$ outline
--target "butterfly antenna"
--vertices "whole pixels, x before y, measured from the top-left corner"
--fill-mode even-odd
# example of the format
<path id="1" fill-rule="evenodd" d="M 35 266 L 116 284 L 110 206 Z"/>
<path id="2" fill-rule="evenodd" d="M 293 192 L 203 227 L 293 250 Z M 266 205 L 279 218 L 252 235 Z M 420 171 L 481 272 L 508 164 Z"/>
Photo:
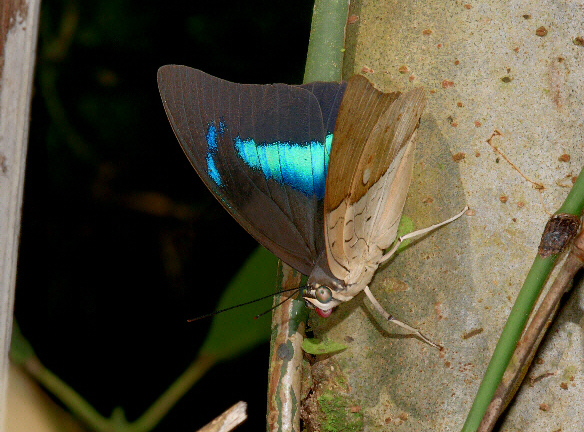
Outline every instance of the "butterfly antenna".
<path id="1" fill-rule="evenodd" d="M 210 313 L 194 318 L 186 320 L 188 322 L 193 322 L 202 319 L 210 317 L 233 309 L 251 304 L 274 296 L 283 293 L 291 291 L 299 290 L 304 287 L 295 288 L 287 289 L 275 292 L 272 294 L 261 297 L 241 304 L 236 305 L 223 309 Z"/>
<path id="2" fill-rule="evenodd" d="M 385 311 L 378 301 L 375 298 L 372 294 L 368 286 L 366 286 L 364 291 L 367 296 L 379 313 L 387 320 L 407 330 L 421 339 L 428 344 L 442 351 L 443 347 L 434 343 L 422 334 L 419 330 L 408 325 L 394 318 L 392 315 Z"/>
<path id="3" fill-rule="evenodd" d="M 279 307 L 289 300 L 293 298 L 294 294 L 292 294 L 292 295 L 286 298 L 282 301 L 276 305 L 269 309 L 255 316 L 254 319 L 257 319 L 262 316 L 275 309 Z M 299 293 L 302 289 L 307 288 L 305 286 L 296 288 L 294 289 L 297 289 Z M 285 291 L 290 291 L 288 290 L 287 290 Z"/>

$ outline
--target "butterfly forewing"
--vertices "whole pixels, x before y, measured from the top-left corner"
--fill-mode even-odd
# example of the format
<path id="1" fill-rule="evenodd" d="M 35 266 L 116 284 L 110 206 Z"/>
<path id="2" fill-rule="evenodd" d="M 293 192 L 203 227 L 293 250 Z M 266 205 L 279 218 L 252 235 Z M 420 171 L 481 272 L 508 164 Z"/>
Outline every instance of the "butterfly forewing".
<path id="1" fill-rule="evenodd" d="M 303 273 L 310 273 L 317 255 L 323 247 L 322 210 L 328 155 L 325 141 L 331 117 L 335 119 L 345 86 L 340 83 L 315 83 L 316 95 L 305 88 L 280 84 L 272 85 L 246 85 L 232 83 L 184 66 L 166 66 L 159 69 L 158 82 L 165 109 L 177 137 L 190 161 L 201 178 L 222 204 L 247 231 L 282 260 Z"/>
<path id="2" fill-rule="evenodd" d="M 349 202 L 354 205 L 355 219 L 362 218 L 359 222 L 355 221 L 353 227 L 359 238 L 363 238 L 370 244 L 382 249 L 388 248 L 395 239 L 399 222 L 411 180 L 416 129 L 425 104 L 424 90 L 420 88 L 401 95 L 380 118 L 367 141 L 357 171 L 358 175 L 353 179 Z M 364 198 L 368 192 L 371 196 Z"/>
<path id="3" fill-rule="evenodd" d="M 333 274 L 341 279 L 348 271 L 350 264 L 344 250 L 344 228 L 346 224 L 347 199 L 360 158 L 368 139 L 380 116 L 387 110 L 399 94 L 385 94 L 375 89 L 365 77 L 357 75 L 350 79 L 340 107 L 334 134 L 334 143 L 327 178 L 327 187 L 325 199 L 325 230 L 327 254 L 329 267 Z"/>
<path id="4" fill-rule="evenodd" d="M 327 195 L 325 203 L 328 211 L 334 209 L 344 201 L 353 181 L 353 175 L 357 168 L 357 164 L 373 128 L 376 126 L 380 117 L 389 107 L 394 100 L 398 97 L 400 93 L 383 93 L 374 88 L 366 78 L 360 75 L 355 75 L 349 80 L 338 115 L 334 133 L 334 145 L 327 180 L 330 184 L 336 186 L 327 189 Z"/>
<path id="5" fill-rule="evenodd" d="M 342 200 L 338 190 L 327 189 L 325 201 L 325 235 L 329 266 L 334 275 L 348 283 L 355 283 L 364 267 L 381 256 L 381 249 L 387 248 L 395 238 L 399 221 L 411 179 L 415 141 L 415 131 L 425 103 L 423 89 L 417 89 L 402 95 L 395 93 L 382 96 L 367 82 L 362 84 L 364 92 L 383 100 L 385 104 L 370 104 L 375 98 L 371 97 L 363 113 L 368 119 L 368 125 L 373 120 L 375 124 L 366 131 L 360 142 L 359 151 L 353 151 L 354 143 L 345 138 L 344 134 L 335 129 L 335 138 L 327 182 L 334 178 L 344 178 L 345 186 L 340 190 L 343 194 Z M 344 109 L 344 102 L 339 112 L 338 127 L 345 123 L 345 116 L 351 112 Z M 337 152 L 345 156 L 345 166 L 338 164 Z M 350 92 L 352 85 L 350 81 L 346 94 Z M 352 159 L 347 161 L 347 154 L 352 155 Z"/>

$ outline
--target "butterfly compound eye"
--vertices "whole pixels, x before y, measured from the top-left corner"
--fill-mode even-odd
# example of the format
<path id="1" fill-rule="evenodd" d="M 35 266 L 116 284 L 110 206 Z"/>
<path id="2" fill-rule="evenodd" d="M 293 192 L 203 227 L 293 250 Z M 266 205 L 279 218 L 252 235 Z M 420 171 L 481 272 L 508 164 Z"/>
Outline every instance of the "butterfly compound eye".
<path id="1" fill-rule="evenodd" d="M 325 304 L 332 300 L 333 296 L 331 291 L 328 287 L 320 286 L 316 291 L 315 296 L 318 301 L 324 304 Z"/>

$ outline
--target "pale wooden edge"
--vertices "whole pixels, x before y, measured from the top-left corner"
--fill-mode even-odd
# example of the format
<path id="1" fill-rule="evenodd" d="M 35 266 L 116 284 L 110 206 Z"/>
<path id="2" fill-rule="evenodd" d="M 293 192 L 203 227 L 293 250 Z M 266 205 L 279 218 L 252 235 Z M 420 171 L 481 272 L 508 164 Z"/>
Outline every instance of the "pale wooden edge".
<path id="1" fill-rule="evenodd" d="M 10 15 L 9 25 L 1 30 L 0 36 L 4 43 L 4 50 L 0 54 L 3 58 L 3 67 L 0 73 L 0 343 L 2 351 L 0 359 L 0 432 L 5 429 L 6 398 L 8 374 L 8 356 L 10 347 L 16 274 L 25 168 L 34 64 L 38 27 L 40 0 L 3 0 L 2 12 Z"/>
<path id="2" fill-rule="evenodd" d="M 247 406 L 246 402 L 241 401 L 231 407 L 211 422 L 199 430 L 198 432 L 229 432 L 235 428 L 248 418 L 246 412 Z"/>

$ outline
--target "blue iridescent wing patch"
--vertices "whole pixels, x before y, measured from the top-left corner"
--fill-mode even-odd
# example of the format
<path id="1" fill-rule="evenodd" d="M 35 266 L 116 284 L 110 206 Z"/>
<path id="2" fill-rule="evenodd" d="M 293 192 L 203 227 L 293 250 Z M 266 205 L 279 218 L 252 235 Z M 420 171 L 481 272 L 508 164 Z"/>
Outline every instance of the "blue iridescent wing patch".
<path id="1" fill-rule="evenodd" d="M 260 170 L 265 178 L 273 180 L 280 184 L 288 186 L 299 191 L 307 197 L 315 196 L 319 199 L 324 198 L 326 176 L 331 140 L 325 137 L 324 141 L 315 141 L 299 143 L 289 142 L 258 143 L 252 138 L 244 140 L 236 136 L 235 145 L 238 155 L 251 169 Z"/>
<path id="2" fill-rule="evenodd" d="M 221 203 L 247 231 L 282 260 L 303 273 L 309 274 L 319 254 L 324 248 L 322 211 L 327 168 L 335 122 L 346 83 L 313 83 L 301 86 L 279 85 L 247 85 L 228 82 L 188 67 L 171 65 L 159 68 L 158 83 L 165 109 L 174 131 L 185 153 L 201 178 Z"/>

